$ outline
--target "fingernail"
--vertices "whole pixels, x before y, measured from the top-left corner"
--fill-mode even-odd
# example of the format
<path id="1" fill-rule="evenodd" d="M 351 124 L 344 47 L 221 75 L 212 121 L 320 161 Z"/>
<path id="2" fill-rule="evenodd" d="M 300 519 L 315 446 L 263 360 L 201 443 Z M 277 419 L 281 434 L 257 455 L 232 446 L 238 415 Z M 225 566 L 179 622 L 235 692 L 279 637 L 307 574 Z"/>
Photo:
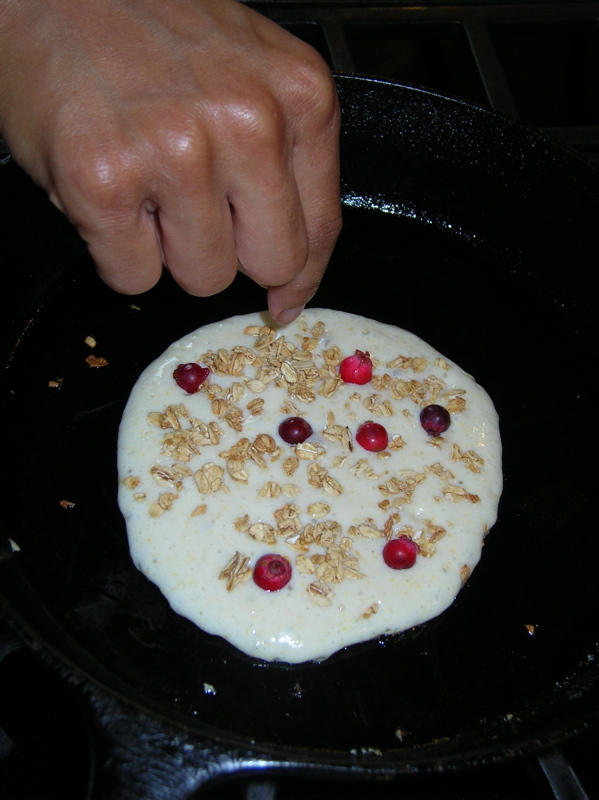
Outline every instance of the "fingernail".
<path id="1" fill-rule="evenodd" d="M 292 322 L 301 314 L 304 309 L 304 305 L 297 307 L 289 309 L 284 309 L 279 315 L 277 321 L 281 324 L 288 324 Z"/>

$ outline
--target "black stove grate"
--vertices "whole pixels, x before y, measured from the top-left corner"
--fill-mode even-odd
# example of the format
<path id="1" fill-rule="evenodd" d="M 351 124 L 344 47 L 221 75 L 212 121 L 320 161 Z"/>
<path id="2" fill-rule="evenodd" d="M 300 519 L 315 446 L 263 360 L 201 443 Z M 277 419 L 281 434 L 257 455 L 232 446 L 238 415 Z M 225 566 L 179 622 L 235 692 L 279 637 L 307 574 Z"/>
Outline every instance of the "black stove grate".
<path id="1" fill-rule="evenodd" d="M 362 74 L 394 80 L 448 94 L 482 105 L 536 127 L 599 165 L 599 2 L 494 3 L 468 2 L 373 3 L 355 2 L 349 3 L 271 2 L 249 4 L 316 48 L 335 71 Z"/>

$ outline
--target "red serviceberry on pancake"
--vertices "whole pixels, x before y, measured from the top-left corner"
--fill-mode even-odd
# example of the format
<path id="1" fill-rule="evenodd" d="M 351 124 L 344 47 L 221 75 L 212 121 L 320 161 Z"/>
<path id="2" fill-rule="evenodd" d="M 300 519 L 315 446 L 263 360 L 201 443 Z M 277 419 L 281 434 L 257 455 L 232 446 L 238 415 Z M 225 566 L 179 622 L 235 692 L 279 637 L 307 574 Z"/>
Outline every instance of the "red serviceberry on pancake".
<path id="1" fill-rule="evenodd" d="M 282 422 L 279 426 L 279 434 L 284 441 L 289 444 L 298 444 L 303 442 L 312 435 L 313 430 L 309 423 L 304 419 L 300 417 L 289 417 Z"/>
<path id="2" fill-rule="evenodd" d="M 193 363 L 179 364 L 173 372 L 173 376 L 178 386 L 185 390 L 190 394 L 196 393 L 199 389 L 210 373 L 209 368 L 203 367 L 194 361 Z"/>
<path id="3" fill-rule="evenodd" d="M 381 424 L 372 421 L 368 421 L 359 426 L 355 437 L 357 442 L 366 450 L 378 452 L 386 449 L 388 444 L 389 439 L 387 431 Z"/>
<path id="4" fill-rule="evenodd" d="M 449 428 L 451 422 L 450 415 L 445 407 L 437 404 L 431 404 L 422 409 L 420 416 L 420 423 L 424 430 L 431 436 L 439 436 Z"/>
<path id="5" fill-rule="evenodd" d="M 259 587 L 266 591 L 276 591 L 286 586 L 291 577 L 292 569 L 290 562 L 283 556 L 276 554 L 266 554 L 258 559 L 253 571 L 253 580 Z"/>
<path id="6" fill-rule="evenodd" d="M 361 385 L 368 383 L 372 377 L 372 362 L 369 352 L 363 352 L 357 349 L 354 355 L 346 357 L 341 363 L 339 367 L 339 372 L 340 376 L 345 383 L 349 383 Z"/>
<path id="7" fill-rule="evenodd" d="M 386 564 L 393 569 L 406 569 L 413 566 L 420 551 L 419 545 L 407 536 L 403 534 L 399 538 L 389 540 L 383 549 L 383 558 Z"/>

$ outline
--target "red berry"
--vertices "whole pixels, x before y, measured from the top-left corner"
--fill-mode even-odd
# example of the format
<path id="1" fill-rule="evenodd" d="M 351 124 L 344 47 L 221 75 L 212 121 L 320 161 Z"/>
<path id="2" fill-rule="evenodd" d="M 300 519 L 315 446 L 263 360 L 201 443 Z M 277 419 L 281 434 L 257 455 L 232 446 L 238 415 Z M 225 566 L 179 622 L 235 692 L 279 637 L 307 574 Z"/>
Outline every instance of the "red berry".
<path id="1" fill-rule="evenodd" d="M 200 366 L 196 361 L 191 363 L 179 364 L 173 372 L 173 376 L 178 386 L 185 390 L 190 394 L 197 392 L 202 384 L 208 376 L 210 372 L 209 368 Z"/>
<path id="2" fill-rule="evenodd" d="M 451 422 L 450 415 L 445 407 L 437 404 L 431 404 L 422 409 L 420 416 L 420 423 L 424 430 L 431 436 L 439 436 L 449 428 Z"/>
<path id="3" fill-rule="evenodd" d="M 361 385 L 365 384 L 371 380 L 372 376 L 372 362 L 369 352 L 363 352 L 357 349 L 354 355 L 346 357 L 341 363 L 339 367 L 339 372 L 340 376 L 345 383 L 349 383 Z"/>
<path id="4" fill-rule="evenodd" d="M 412 567 L 420 550 L 419 545 L 407 536 L 403 534 L 399 538 L 389 540 L 383 549 L 383 558 L 386 564 L 393 569 L 406 569 Z"/>
<path id="5" fill-rule="evenodd" d="M 280 425 L 278 430 L 281 437 L 286 443 L 293 444 L 298 444 L 304 442 L 313 433 L 313 429 L 307 421 L 300 417 L 291 417 L 284 420 Z"/>
<path id="6" fill-rule="evenodd" d="M 357 442 L 365 449 L 371 451 L 381 451 L 386 449 L 388 444 L 388 434 L 386 430 L 381 424 L 372 421 L 368 421 L 359 426 L 355 437 Z"/>
<path id="7" fill-rule="evenodd" d="M 283 556 L 276 554 L 268 554 L 259 558 L 254 568 L 253 575 L 253 580 L 259 587 L 267 591 L 276 591 L 281 589 L 289 582 L 292 572 L 292 568 L 290 562 Z"/>

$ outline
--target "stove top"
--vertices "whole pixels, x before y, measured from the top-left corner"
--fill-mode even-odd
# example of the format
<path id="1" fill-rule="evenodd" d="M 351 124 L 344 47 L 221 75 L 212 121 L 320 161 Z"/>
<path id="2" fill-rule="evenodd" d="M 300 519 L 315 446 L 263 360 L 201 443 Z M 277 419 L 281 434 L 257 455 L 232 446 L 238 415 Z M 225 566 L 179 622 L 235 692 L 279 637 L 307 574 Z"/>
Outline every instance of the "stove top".
<path id="1" fill-rule="evenodd" d="M 251 5 L 315 47 L 335 71 L 369 75 L 419 86 L 484 106 L 538 128 L 599 167 L 599 2 L 421 2 L 417 4 L 386 2 L 317 2 L 281 0 Z M 91 712 L 77 692 L 17 641 L 9 630 L 0 626 L 0 800 L 98 800 L 101 796 L 102 747 Z M 367 796 L 381 798 L 467 800 L 581 800 L 599 796 L 599 778 L 594 765 L 599 748 L 599 730 L 590 730 L 538 756 L 502 762 L 463 772 L 401 777 L 392 782 L 369 784 L 360 781 L 336 783 L 295 776 L 237 778 L 206 788 L 200 795 L 207 800 L 292 800 L 342 797 L 351 800 Z"/>
<path id="2" fill-rule="evenodd" d="M 538 128 L 598 164 L 599 160 L 599 4 L 595 2 L 432 2 L 428 0 L 416 4 L 385 2 L 289 2 L 249 3 L 315 47 L 334 70 L 386 78 L 418 86 L 480 104 Z"/>

